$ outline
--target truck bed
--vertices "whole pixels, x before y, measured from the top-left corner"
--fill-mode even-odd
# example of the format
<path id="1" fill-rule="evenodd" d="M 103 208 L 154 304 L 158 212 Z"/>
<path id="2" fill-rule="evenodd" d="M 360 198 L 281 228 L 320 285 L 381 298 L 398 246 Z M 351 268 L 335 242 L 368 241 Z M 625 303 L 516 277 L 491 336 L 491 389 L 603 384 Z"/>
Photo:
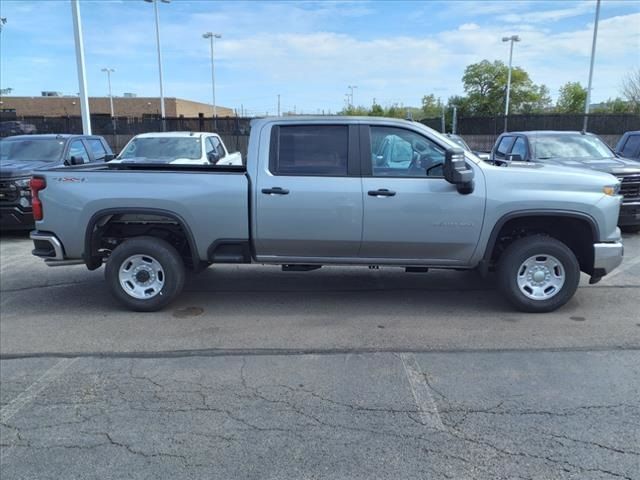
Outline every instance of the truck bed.
<path id="1" fill-rule="evenodd" d="M 44 205 L 44 218 L 36 223 L 37 230 L 55 232 L 64 246 L 66 258 L 83 258 L 87 236 L 100 224 L 101 220 L 116 211 L 134 215 L 166 215 L 182 224 L 193 241 L 193 246 L 200 260 L 207 261 L 209 247 L 214 243 L 230 239 L 248 242 L 249 232 L 248 180 L 243 166 L 187 166 L 160 164 L 103 164 L 53 170 L 42 172 L 48 186 L 39 193 Z"/>

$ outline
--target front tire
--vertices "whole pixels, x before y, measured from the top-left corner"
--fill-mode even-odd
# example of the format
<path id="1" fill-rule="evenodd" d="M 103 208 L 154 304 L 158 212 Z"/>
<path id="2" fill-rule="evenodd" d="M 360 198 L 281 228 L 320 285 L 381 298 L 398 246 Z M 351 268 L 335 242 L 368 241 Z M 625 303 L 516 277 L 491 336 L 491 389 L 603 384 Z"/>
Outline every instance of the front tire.
<path id="1" fill-rule="evenodd" d="M 576 291 L 579 283 L 580 275 L 579 263 L 574 253 L 563 243 L 556 239 L 545 236 L 537 235 L 519 239 L 510 244 L 501 257 L 498 266 L 498 278 L 500 290 L 513 305 L 518 309 L 525 312 L 538 313 L 549 312 L 557 309 L 569 301 Z"/>
<path id="2" fill-rule="evenodd" d="M 123 242 L 113 251 L 107 262 L 105 270 L 105 278 L 114 297 L 130 310 L 149 312 L 160 310 L 170 303 L 182 290 L 185 278 L 185 270 L 183 262 L 175 248 L 165 241 L 154 237 L 134 237 Z"/>

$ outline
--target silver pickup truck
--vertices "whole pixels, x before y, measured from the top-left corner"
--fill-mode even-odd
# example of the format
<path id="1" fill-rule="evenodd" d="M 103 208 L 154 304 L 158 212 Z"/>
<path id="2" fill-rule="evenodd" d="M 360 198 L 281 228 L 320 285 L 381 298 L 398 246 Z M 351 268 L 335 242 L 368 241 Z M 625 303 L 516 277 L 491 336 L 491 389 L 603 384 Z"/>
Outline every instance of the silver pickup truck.
<path id="1" fill-rule="evenodd" d="M 33 252 L 51 266 L 83 263 L 91 270 L 105 264 L 106 280 L 115 297 L 132 310 L 151 311 L 163 308 L 182 291 L 186 269 L 196 271 L 215 263 L 254 263 L 282 265 L 285 271 L 313 270 L 323 265 L 398 266 L 412 272 L 434 268 L 463 270 L 478 269 L 483 276 L 495 270 L 501 292 L 518 309 L 531 312 L 549 312 L 565 304 L 576 292 L 581 270 L 595 282 L 621 264 L 623 253 L 620 230 L 616 226 L 621 200 L 618 179 L 605 173 L 556 166 L 513 162 L 505 166 L 493 166 L 464 151 L 445 137 L 418 123 L 384 118 L 356 117 L 292 117 L 257 119 L 252 125 L 246 166 L 180 166 L 148 163 L 87 166 L 48 171 L 33 177 L 31 182 L 36 230 L 31 234 L 35 247 Z"/>

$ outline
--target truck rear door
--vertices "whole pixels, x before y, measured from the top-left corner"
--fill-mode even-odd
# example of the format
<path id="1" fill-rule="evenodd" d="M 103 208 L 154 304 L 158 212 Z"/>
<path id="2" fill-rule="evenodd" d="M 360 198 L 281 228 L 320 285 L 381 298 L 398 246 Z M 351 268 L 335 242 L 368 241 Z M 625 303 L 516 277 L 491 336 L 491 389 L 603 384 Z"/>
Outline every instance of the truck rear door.
<path id="1" fill-rule="evenodd" d="M 338 124 L 296 124 L 287 122 L 281 125 L 273 125 L 263 134 L 269 136 L 268 152 L 261 150 L 255 194 L 255 225 L 254 238 L 257 259 L 264 261 L 289 259 L 301 261 L 325 258 L 357 257 L 361 242 L 363 209 L 361 179 L 359 175 L 358 125 Z"/>

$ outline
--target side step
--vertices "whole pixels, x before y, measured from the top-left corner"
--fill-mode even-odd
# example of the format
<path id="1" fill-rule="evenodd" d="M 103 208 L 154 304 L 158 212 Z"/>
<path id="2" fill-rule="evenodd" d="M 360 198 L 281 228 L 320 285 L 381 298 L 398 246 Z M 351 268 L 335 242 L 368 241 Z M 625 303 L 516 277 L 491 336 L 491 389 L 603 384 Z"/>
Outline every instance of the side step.
<path id="1" fill-rule="evenodd" d="M 321 268 L 323 265 L 315 265 L 295 264 L 286 264 L 282 266 L 282 271 L 289 272 L 303 272 L 316 270 Z"/>

